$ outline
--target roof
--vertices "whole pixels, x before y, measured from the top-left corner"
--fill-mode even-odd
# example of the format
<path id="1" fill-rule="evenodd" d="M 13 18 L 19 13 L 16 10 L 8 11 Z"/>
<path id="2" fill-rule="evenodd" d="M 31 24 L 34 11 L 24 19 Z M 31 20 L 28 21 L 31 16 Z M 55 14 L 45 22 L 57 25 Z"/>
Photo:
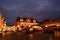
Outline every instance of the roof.
<path id="1" fill-rule="evenodd" d="M 30 19 L 32 23 L 34 19 L 35 20 L 37 21 L 35 22 L 39 22 L 36 20 L 36 18 L 24 17 L 18 17 L 17 16 L 16 21 L 19 21 L 19 23 L 21 18 L 22 20 L 23 18 L 24 22 L 29 19 L 29 21 Z"/>

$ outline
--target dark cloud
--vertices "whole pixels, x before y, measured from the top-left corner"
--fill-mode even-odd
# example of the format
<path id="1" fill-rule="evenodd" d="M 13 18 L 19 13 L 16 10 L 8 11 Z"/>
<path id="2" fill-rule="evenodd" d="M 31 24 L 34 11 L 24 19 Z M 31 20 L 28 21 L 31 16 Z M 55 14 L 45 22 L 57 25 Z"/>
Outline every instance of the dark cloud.
<path id="1" fill-rule="evenodd" d="M 40 21 L 46 18 L 51 18 L 49 17 L 54 18 L 59 17 L 60 13 L 59 15 L 60 11 L 60 1 L 58 0 L 0 0 L 1 4 L 0 2 L 1 6 L 2 7 L 0 7 L 2 11 L 4 16 L 5 16 L 6 19 L 8 24 L 12 24 L 11 23 L 13 24 L 16 17 L 17 16 L 22 16 L 27 17 L 25 16 L 35 17 Z"/>

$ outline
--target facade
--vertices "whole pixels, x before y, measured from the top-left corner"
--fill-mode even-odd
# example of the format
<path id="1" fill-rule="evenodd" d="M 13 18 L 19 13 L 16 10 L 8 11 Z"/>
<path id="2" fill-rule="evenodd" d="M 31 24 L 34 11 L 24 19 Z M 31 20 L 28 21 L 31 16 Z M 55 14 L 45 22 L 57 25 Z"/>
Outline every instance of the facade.
<path id="1" fill-rule="evenodd" d="M 54 20 L 48 19 L 43 21 L 43 26 L 47 27 L 55 25 L 55 23 L 54 25 L 52 21 Z"/>
<path id="2" fill-rule="evenodd" d="M 50 19 L 43 21 L 43 24 L 42 25 L 46 27 L 53 26 L 58 26 L 56 27 L 60 26 L 60 19 L 55 20 Z"/>
<path id="3" fill-rule="evenodd" d="M 33 25 L 37 25 L 38 23 L 36 19 L 37 18 L 32 18 L 28 17 L 24 18 L 25 17 L 17 17 L 15 24 L 14 30 L 15 29 L 19 28 L 17 29 L 21 30 L 23 28 L 27 28 L 32 26 Z"/>
<path id="4" fill-rule="evenodd" d="M 60 26 L 60 19 L 57 19 L 56 21 L 56 25 L 59 26 Z"/>
<path id="5" fill-rule="evenodd" d="M 0 13 L 0 31 L 2 30 L 6 31 L 5 30 L 6 23 L 3 16 L 1 12 Z"/>

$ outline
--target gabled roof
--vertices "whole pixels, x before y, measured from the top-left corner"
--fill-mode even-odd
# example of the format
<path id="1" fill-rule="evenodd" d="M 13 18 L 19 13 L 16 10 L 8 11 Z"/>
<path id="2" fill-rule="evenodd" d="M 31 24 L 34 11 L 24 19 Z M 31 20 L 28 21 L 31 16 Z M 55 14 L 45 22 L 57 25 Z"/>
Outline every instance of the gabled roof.
<path id="1" fill-rule="evenodd" d="M 37 21 L 35 22 L 39 22 L 36 20 L 36 18 L 24 17 L 18 17 L 17 16 L 16 21 L 19 21 L 20 23 L 20 18 L 24 20 L 25 22 L 28 18 L 32 23 L 34 19 L 35 20 Z"/>

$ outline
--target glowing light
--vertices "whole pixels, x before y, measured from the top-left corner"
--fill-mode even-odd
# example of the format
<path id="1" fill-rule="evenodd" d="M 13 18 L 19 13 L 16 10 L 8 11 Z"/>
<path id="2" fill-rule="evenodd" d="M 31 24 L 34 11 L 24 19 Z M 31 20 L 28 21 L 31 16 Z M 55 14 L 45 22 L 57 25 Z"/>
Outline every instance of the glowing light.
<path id="1" fill-rule="evenodd" d="M 30 28 L 29 31 L 32 32 L 33 30 L 33 28 Z"/>
<path id="2" fill-rule="evenodd" d="M 49 27 L 47 25 L 44 27 Z"/>

